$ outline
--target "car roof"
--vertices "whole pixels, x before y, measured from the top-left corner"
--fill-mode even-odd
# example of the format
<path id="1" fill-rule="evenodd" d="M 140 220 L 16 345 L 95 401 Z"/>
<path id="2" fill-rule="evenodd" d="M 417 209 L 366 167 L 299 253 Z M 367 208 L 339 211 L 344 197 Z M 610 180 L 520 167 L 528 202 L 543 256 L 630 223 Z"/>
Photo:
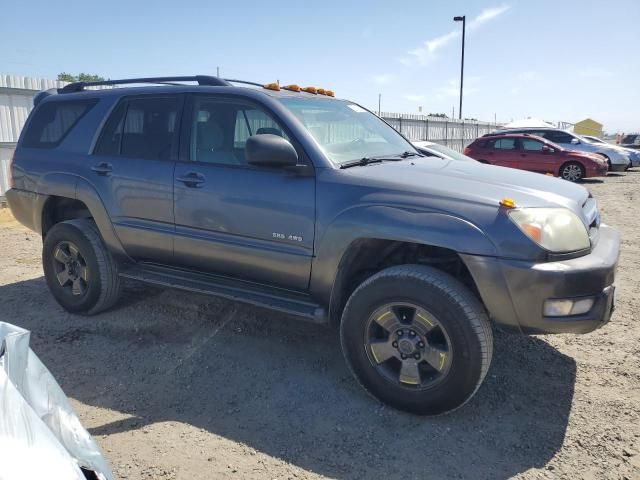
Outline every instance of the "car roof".
<path id="1" fill-rule="evenodd" d="M 527 138 L 532 138 L 541 141 L 545 143 L 550 143 L 548 140 L 542 137 L 524 132 L 496 132 L 487 134 L 480 138 L 491 137 L 506 137 Z"/>
<path id="2" fill-rule="evenodd" d="M 144 95 L 161 95 L 181 93 L 201 93 L 239 95 L 255 99 L 262 97 L 331 100 L 347 101 L 334 98 L 333 90 L 313 89 L 321 94 L 305 91 L 296 85 L 291 85 L 282 87 L 277 83 L 263 84 L 240 80 L 234 80 L 200 75 L 183 77 L 155 77 L 70 83 L 59 89 L 52 89 L 41 92 L 34 97 L 34 106 L 43 100 L 52 101 L 59 101 L 78 100 L 84 98 L 118 97 Z"/>

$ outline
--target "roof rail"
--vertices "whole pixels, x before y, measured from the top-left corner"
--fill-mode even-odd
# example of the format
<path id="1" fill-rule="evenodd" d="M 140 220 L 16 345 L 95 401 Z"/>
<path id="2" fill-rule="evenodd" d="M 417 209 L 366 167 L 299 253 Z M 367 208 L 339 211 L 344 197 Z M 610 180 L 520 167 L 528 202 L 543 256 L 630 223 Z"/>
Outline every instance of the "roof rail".
<path id="1" fill-rule="evenodd" d="M 96 86 L 114 85 L 143 83 L 156 84 L 160 84 L 168 82 L 173 82 L 196 81 L 199 85 L 214 86 L 232 86 L 227 80 L 212 76 L 198 75 L 193 76 L 180 76 L 154 77 L 138 78 L 114 80 L 109 80 L 90 82 L 73 82 L 63 87 L 59 93 L 70 93 L 83 91 L 85 87 Z"/>
<path id="2" fill-rule="evenodd" d="M 265 85 L 260 83 L 254 82 L 241 80 L 235 79 L 229 79 L 225 78 L 221 80 L 223 80 L 227 82 L 245 84 L 255 86 L 262 87 Z"/>

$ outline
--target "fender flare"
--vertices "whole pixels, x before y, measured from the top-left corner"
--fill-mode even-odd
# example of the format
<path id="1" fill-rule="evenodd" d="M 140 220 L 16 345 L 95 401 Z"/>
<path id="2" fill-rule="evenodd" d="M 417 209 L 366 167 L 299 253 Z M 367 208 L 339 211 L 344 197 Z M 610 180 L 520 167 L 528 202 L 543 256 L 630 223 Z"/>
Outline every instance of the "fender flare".
<path id="1" fill-rule="evenodd" d="M 434 212 L 397 207 L 374 205 L 355 207 L 343 212 L 325 227 L 317 243 L 319 247 L 313 263 L 310 285 L 310 293 L 331 311 L 340 297 L 341 283 L 340 275 L 345 271 L 353 247 L 359 240 L 370 239 L 406 242 L 445 248 L 463 254 L 490 256 L 497 256 L 497 248 L 478 226 L 464 219 L 442 212 Z"/>
<path id="2" fill-rule="evenodd" d="M 69 198 L 83 202 L 89 210 L 107 247 L 116 258 L 123 260 L 130 260 L 123 247 L 116 233 L 107 211 L 96 190 L 92 185 L 80 176 L 63 173 L 48 173 L 41 178 L 36 188 L 37 202 L 34 212 L 34 225 L 42 235 L 42 214 L 47 201 L 53 196 Z"/>
<path id="3" fill-rule="evenodd" d="M 75 198 L 83 202 L 90 211 L 104 242 L 110 251 L 118 260 L 131 261 L 131 260 L 125 251 L 112 223 L 109 215 L 98 193 L 90 183 L 81 177 L 77 177 Z"/>

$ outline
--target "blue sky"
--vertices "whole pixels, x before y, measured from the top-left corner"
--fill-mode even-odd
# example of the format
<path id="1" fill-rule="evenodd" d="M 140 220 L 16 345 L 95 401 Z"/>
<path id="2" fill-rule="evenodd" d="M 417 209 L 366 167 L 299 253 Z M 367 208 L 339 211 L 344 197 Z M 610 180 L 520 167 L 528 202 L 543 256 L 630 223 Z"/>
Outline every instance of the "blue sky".
<path id="1" fill-rule="evenodd" d="M 3 5 L 3 39 L 0 45 L 0 72 L 52 78 L 60 71 L 97 73 L 112 78 L 169 74 L 215 74 L 217 65 L 225 77 L 320 86 L 334 89 L 339 97 L 349 98 L 377 111 L 378 93 L 382 93 L 382 111 L 407 112 L 451 112 L 454 105 L 457 117 L 461 24 L 451 21 L 454 15 L 467 15 L 467 31 L 463 117 L 503 121 L 534 115 L 550 121 L 577 121 L 589 116 L 605 124 L 606 131 L 640 131 L 640 0 L 541 0 L 355 1 L 280 2 L 246 0 L 234 2 L 156 0 L 152 2 L 112 0 L 96 3 L 32 0 L 27 2 L 9 1 Z"/>

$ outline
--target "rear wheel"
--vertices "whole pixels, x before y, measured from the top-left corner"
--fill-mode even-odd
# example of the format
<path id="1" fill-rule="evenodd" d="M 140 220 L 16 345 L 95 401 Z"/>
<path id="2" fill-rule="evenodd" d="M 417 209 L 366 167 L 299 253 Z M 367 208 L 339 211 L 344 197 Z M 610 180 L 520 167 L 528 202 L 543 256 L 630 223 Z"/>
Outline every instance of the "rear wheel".
<path id="1" fill-rule="evenodd" d="M 343 352 L 353 374 L 365 389 L 378 399 L 398 409 L 418 414 L 434 415 L 456 409 L 468 401 L 478 389 L 486 374 L 491 360 L 493 340 L 490 326 L 482 305 L 464 285 L 445 273 L 423 265 L 405 265 L 386 269 L 371 277 L 358 287 L 347 302 L 341 322 L 341 339 Z"/>
<path id="2" fill-rule="evenodd" d="M 564 179 L 572 182 L 576 182 L 582 179 L 585 175 L 585 171 L 584 166 L 577 162 L 568 162 L 561 167 L 560 172 L 560 177 Z"/>
<path id="3" fill-rule="evenodd" d="M 54 297 L 63 308 L 70 312 L 90 315 L 98 313 L 111 307 L 119 298 L 120 284 L 116 265 L 101 239 L 96 227 L 91 220 L 77 219 L 59 223 L 53 226 L 45 237 L 43 247 L 43 268 L 48 286 Z"/>

